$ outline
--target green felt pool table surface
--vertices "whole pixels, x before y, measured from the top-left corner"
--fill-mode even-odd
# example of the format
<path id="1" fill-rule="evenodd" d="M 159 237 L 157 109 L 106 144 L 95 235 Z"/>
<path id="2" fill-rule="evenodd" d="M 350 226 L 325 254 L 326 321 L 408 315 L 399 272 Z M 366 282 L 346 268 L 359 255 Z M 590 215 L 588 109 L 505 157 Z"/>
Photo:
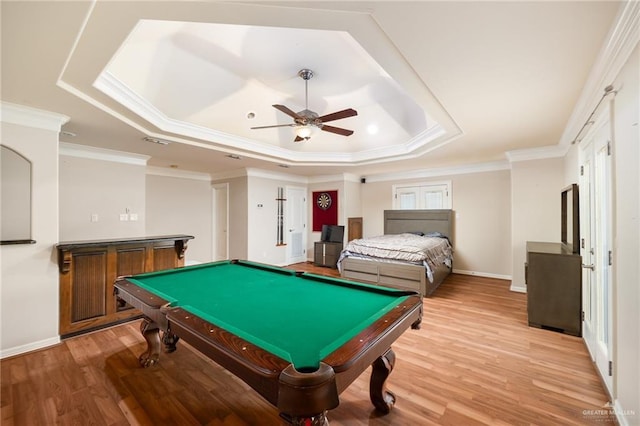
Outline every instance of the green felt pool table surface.
<path id="1" fill-rule="evenodd" d="M 300 274 L 286 269 L 248 262 L 221 261 L 207 264 L 138 275 L 127 280 L 170 302 L 170 307 L 179 307 L 248 341 L 290 362 L 298 369 L 316 369 L 320 361 L 408 297 L 406 292 L 398 290 L 377 291 L 377 287 L 309 274 Z"/>
<path id="2" fill-rule="evenodd" d="M 159 362 L 162 343 L 165 352 L 172 353 L 181 339 L 244 381 L 280 410 L 281 416 L 295 424 L 325 425 L 327 411 L 338 406 L 340 393 L 371 365 L 370 398 L 377 411 L 388 414 L 395 401 L 395 396 L 384 386 L 396 360 L 390 345 L 409 328 L 418 328 L 422 317 L 422 297 L 416 292 L 393 289 L 307 273 L 247 261 L 230 260 L 118 278 L 114 285 L 118 299 L 140 310 L 144 316 L 140 330 L 148 347 L 138 358 L 140 366 L 150 367 Z"/>

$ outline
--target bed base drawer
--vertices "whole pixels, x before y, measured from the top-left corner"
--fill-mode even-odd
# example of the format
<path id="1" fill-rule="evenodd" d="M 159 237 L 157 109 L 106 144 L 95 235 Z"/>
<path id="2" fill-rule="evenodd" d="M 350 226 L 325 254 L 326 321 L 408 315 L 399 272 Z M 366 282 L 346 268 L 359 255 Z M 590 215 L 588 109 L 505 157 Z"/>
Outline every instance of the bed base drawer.
<path id="1" fill-rule="evenodd" d="M 344 278 L 396 288 L 412 290 L 424 295 L 426 290 L 426 275 L 425 268 L 417 265 L 401 265 L 389 263 L 381 263 L 358 259 L 348 258 L 342 262 L 342 277 Z"/>

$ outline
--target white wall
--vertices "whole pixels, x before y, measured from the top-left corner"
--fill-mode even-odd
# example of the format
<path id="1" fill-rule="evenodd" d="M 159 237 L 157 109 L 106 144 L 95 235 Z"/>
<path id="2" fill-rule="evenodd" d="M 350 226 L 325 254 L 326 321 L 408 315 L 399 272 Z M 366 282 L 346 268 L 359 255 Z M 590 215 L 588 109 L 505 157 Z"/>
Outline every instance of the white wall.
<path id="1" fill-rule="evenodd" d="M 185 234 L 195 236 L 189 241 L 185 256 L 185 262 L 207 262 L 212 261 L 213 192 L 208 174 L 182 173 L 176 173 L 170 169 L 164 170 L 148 166 L 146 178 L 146 236 L 163 235 Z"/>
<path id="2" fill-rule="evenodd" d="M 509 279 L 512 274 L 510 266 L 512 254 L 510 241 L 511 231 L 511 210 L 510 175 L 509 169 L 500 171 L 469 174 L 452 177 L 453 209 L 455 213 L 454 226 L 454 272 L 470 273 Z"/>
<path id="3" fill-rule="evenodd" d="M 526 241 L 560 242 L 561 218 L 561 192 L 564 187 L 564 163 L 562 157 L 527 161 L 517 161 L 512 163 L 511 178 L 512 256 L 512 290 L 525 291 L 526 287 L 524 273 L 524 265 L 526 257 Z"/>
<path id="4" fill-rule="evenodd" d="M 283 188 L 285 197 L 287 187 L 296 187 L 305 188 L 307 184 L 292 178 L 253 171 L 248 178 L 248 213 L 248 248 L 247 259 L 254 261 L 278 265 L 286 265 L 288 245 L 277 245 L 277 206 L 278 188 Z M 285 214 L 285 234 L 287 228 Z"/>
<path id="5" fill-rule="evenodd" d="M 368 237 L 383 234 L 383 210 L 393 208 L 393 184 L 401 184 L 439 182 L 450 179 L 452 187 L 452 207 L 455 214 L 453 226 L 454 272 L 470 273 L 509 279 L 511 275 L 511 198 L 509 169 L 441 176 L 419 179 L 399 179 L 388 181 L 368 181 L 361 186 L 362 200 L 363 236 Z"/>
<path id="6" fill-rule="evenodd" d="M 69 119 L 59 115 L 2 103 L 2 143 L 32 161 L 32 237 L 37 243 L 26 245 L 0 245 L 1 274 L 0 287 L 0 358 L 58 343 L 59 312 L 58 270 L 55 246 L 58 242 L 58 135 L 61 125 Z"/>
<path id="7" fill-rule="evenodd" d="M 255 169 L 243 169 L 227 178 L 213 176 L 212 184 L 228 184 L 229 208 L 229 259 L 237 258 L 278 265 L 287 265 L 287 245 L 277 246 L 277 204 L 278 188 L 283 188 L 286 196 L 286 188 L 307 188 L 307 178 L 298 176 Z M 309 238 L 310 232 L 306 235 L 307 243 L 307 253 L 309 253 Z M 310 215 L 307 221 L 307 229 L 311 229 Z"/>
<path id="8" fill-rule="evenodd" d="M 249 222 L 248 215 L 249 195 L 248 180 L 247 176 L 239 176 L 222 179 L 213 179 L 212 184 L 228 183 L 228 211 L 229 209 L 228 222 L 229 250 L 228 259 L 248 259 L 248 242 Z"/>
<path id="9" fill-rule="evenodd" d="M 348 219 L 352 217 L 362 217 L 362 184 L 358 178 L 350 178 L 347 175 L 344 185 L 344 221 L 345 229 L 344 240 L 346 244 L 349 231 L 348 226 Z"/>
<path id="10" fill-rule="evenodd" d="M 63 151 L 60 156 L 59 186 L 60 214 L 60 241 L 68 241 L 136 237 L 145 236 L 145 161 L 136 164 L 85 157 L 90 151 L 78 149 Z M 121 214 L 137 214 L 137 221 L 120 221 Z M 92 221 L 92 216 L 97 217 L 97 221 Z"/>
<path id="11" fill-rule="evenodd" d="M 313 204 L 312 193 L 316 191 L 338 191 L 338 224 L 346 226 L 348 217 L 361 217 L 360 183 L 358 177 L 347 175 L 335 175 L 315 178 L 309 183 L 307 179 L 297 176 L 274 173 L 253 169 L 249 169 L 247 173 L 247 241 L 248 241 L 246 258 L 251 260 L 279 265 L 286 265 L 286 246 L 275 246 L 276 214 L 276 199 L 278 187 L 298 187 L 307 189 L 308 208 L 306 244 L 307 258 L 310 262 L 313 258 L 313 242 L 320 240 L 320 232 L 312 231 L 312 208 Z M 230 215 L 237 215 L 239 206 L 237 202 Z"/>

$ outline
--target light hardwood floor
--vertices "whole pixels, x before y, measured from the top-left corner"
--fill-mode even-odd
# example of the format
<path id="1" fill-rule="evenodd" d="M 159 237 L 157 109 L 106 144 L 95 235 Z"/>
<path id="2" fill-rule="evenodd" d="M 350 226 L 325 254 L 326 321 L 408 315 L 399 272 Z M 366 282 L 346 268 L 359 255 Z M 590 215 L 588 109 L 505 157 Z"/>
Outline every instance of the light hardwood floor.
<path id="1" fill-rule="evenodd" d="M 424 317 L 421 330 L 408 330 L 393 346 L 398 357 L 387 386 L 398 396 L 395 408 L 387 416 L 378 416 L 368 399 L 368 370 L 341 395 L 339 408 L 328 412 L 331 425 L 399 425 L 554 425 L 615 424 L 615 418 L 595 415 L 587 410 L 602 410 L 608 399 L 581 339 L 550 331 L 527 327 L 526 295 L 510 292 L 508 281 L 453 274 L 430 298 L 424 300 Z M 66 340 L 55 347 L 3 360 L 1 364 L 1 421 L 2 425 L 198 425 L 281 425 L 277 411 L 244 383 L 182 342 L 176 352 L 162 355 L 160 365 L 147 369 L 138 368 L 137 357 L 146 347 L 138 329 L 139 321 L 130 323 Z M 332 275 L 336 271 L 299 264 L 291 267 Z"/>

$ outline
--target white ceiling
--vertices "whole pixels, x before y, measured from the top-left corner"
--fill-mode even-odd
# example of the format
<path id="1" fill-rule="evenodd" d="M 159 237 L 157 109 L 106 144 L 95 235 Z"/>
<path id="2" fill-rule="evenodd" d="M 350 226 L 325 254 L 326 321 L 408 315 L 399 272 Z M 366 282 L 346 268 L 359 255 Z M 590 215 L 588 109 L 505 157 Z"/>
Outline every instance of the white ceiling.
<path id="1" fill-rule="evenodd" d="M 138 23 L 96 82 L 96 87 L 157 127 L 226 147 L 279 157 L 285 162 L 353 162 L 381 161 L 423 148 L 446 131 L 418 105 L 432 100 L 410 95 L 345 31 L 149 20 Z M 355 133 L 349 138 L 331 133 L 318 133 L 303 143 L 294 143 L 294 129 L 287 127 L 251 130 L 255 126 L 292 124 L 292 118 L 274 108 L 273 104 L 284 104 L 296 113 L 306 109 L 305 82 L 298 74 L 301 69 L 311 69 L 309 109 L 315 110 L 320 116 L 350 108 L 357 108 L 358 117 L 327 123 L 333 126 L 346 126 Z M 370 25 L 369 32 L 379 32 L 379 27 Z M 422 84 L 412 73 L 414 84 Z"/>
<path id="2" fill-rule="evenodd" d="M 246 167 L 283 171 L 278 165 L 288 164 L 287 173 L 309 176 L 347 172 L 362 175 L 503 161 L 507 151 L 568 143 L 564 134 L 590 70 L 621 5 L 614 1 L 526 2 L 261 2 L 257 3 L 211 2 L 14 2 L 2 0 L 2 100 L 64 114 L 72 118 L 62 129 L 77 136 L 61 136 L 63 141 L 151 156 L 148 164 L 216 174 Z M 355 131 L 347 137 L 319 131 L 309 141 L 294 143 L 292 127 L 253 130 L 249 127 L 290 123 L 292 119 L 270 105 L 283 104 L 297 112 L 305 108 L 304 82 L 296 73 L 303 68 L 311 68 L 315 75 L 309 82 L 309 108 L 321 115 L 348 108 L 357 109 L 358 116 L 328 123 Z M 165 146 L 142 141 L 147 135 L 173 142 Z M 237 154 L 241 160 L 229 159 L 227 154 Z"/>

